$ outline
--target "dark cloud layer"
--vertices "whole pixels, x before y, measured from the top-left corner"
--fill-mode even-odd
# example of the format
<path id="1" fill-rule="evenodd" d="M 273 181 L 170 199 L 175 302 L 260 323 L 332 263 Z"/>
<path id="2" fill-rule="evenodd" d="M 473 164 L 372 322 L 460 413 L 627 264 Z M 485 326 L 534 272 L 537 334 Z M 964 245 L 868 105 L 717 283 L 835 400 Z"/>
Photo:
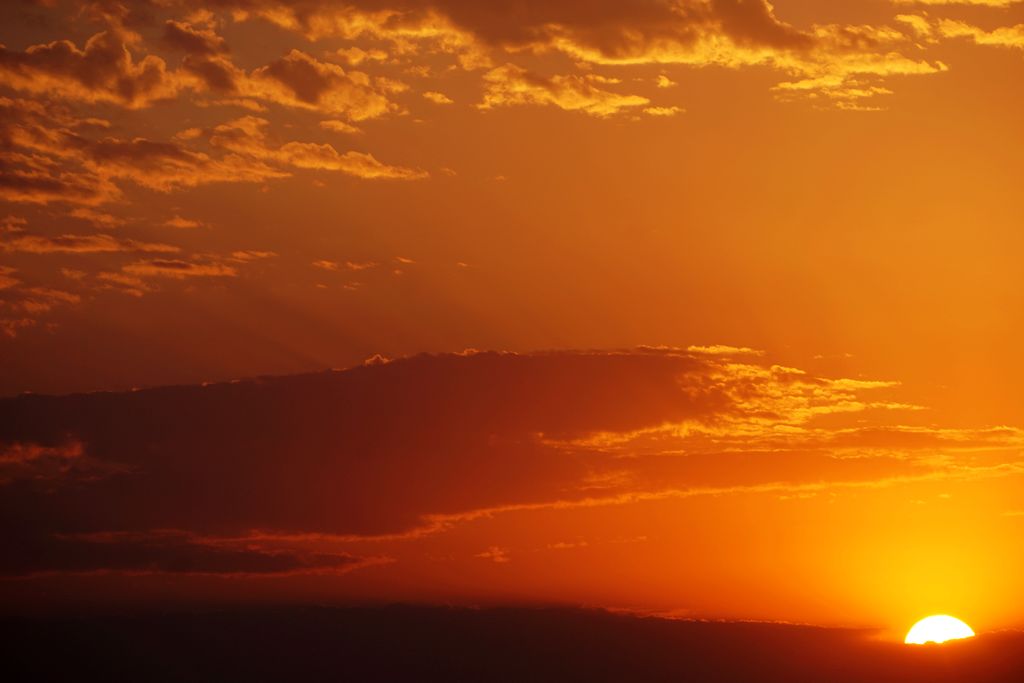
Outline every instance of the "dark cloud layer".
<path id="1" fill-rule="evenodd" d="M 772 423 L 801 424 L 809 415 L 864 409 L 852 392 L 884 383 L 815 379 L 792 369 L 739 362 L 728 353 L 641 348 L 630 352 L 472 353 L 377 362 L 342 371 L 211 385 L 52 397 L 28 395 L 0 401 L 0 517 L 9 569 L 98 569 L 110 557 L 109 569 L 148 564 L 169 571 L 179 554 L 192 557 L 198 566 L 253 562 L 277 566 L 300 560 L 233 555 L 240 549 L 224 539 L 251 539 L 260 553 L 259 537 L 317 534 L 360 537 L 416 533 L 444 515 L 453 520 L 486 509 L 588 499 L 592 495 L 634 494 L 690 486 L 819 481 L 823 472 L 850 481 L 867 481 L 878 474 L 871 463 L 840 463 L 814 452 L 829 435 L 803 434 L 792 444 L 772 442 Z M 631 459 L 626 471 L 620 458 L 623 447 L 642 457 L 674 425 L 686 425 L 697 434 L 675 445 L 691 451 L 691 459 Z M 926 471 L 916 464 L 882 459 L 889 472 L 914 475 Z M 975 435 L 975 439 L 1016 439 L 1015 434 Z"/>
<path id="2" fill-rule="evenodd" d="M 0 575 L 28 575 L 58 569 L 63 572 L 79 573 L 105 571 L 184 574 L 251 575 L 285 574 L 298 572 L 343 570 L 359 560 L 348 555 L 264 550 L 246 547 L 225 547 L 182 532 L 161 532 L 149 534 L 112 534 L 76 537 L 45 536 L 15 532 L 8 534 L 4 556 L 0 561 Z"/>
<path id="3" fill-rule="evenodd" d="M 80 568 L 105 554 L 75 538 L 77 534 L 181 529 L 199 535 L 236 534 L 253 529 L 363 534 L 393 533 L 411 529 L 428 513 L 454 513 L 491 505 L 548 500 L 573 493 L 593 465 L 538 438 L 541 433 L 570 439 L 599 430 L 629 430 L 670 420 L 704 419 L 729 408 L 729 401 L 709 377 L 709 361 L 685 354 L 547 354 L 532 356 L 487 353 L 467 356 L 420 357 L 337 372 L 206 386 L 54 397 L 28 395 L 0 402 L 0 440 L 12 455 L 1 503 L 5 544 L 20 537 L 23 549 L 4 548 L 4 555 L 37 568 Z M 142 545 L 133 541 L 123 565 L 182 548 L 180 542 Z M 23 453 L 39 454 L 38 463 L 57 463 L 48 467 L 32 466 Z M 68 551 L 68 563 L 60 560 L 59 548 Z M 54 542 L 54 534 L 70 535 Z"/>

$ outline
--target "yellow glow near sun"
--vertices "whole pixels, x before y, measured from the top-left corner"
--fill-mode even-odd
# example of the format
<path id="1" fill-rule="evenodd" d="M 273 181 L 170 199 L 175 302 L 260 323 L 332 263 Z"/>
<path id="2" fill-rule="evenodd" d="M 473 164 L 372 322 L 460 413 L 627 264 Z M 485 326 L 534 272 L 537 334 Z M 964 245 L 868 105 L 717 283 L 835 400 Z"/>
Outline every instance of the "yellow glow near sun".
<path id="1" fill-rule="evenodd" d="M 916 623 L 906 635 L 905 643 L 919 645 L 929 643 L 941 643 L 951 640 L 974 637 L 975 633 L 966 623 L 954 617 L 946 615 L 934 615 L 923 619 Z"/>

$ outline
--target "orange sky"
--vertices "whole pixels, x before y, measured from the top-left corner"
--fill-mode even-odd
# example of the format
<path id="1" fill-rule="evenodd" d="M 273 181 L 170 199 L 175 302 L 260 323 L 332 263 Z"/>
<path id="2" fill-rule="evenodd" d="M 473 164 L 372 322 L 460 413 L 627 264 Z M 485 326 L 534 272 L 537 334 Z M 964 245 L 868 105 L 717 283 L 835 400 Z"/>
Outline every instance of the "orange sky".
<path id="1" fill-rule="evenodd" d="M 982 629 L 1024 624 L 1019 608 L 1024 485 L 1022 232 L 1024 3 L 1013 0 L 777 0 L 524 0 L 516 3 L 298 0 L 17 0 L 0 6 L 0 394 L 112 391 L 350 368 L 313 379 L 59 399 L 4 399 L 0 418 L 0 486 L 7 532 L 32 517 L 1 569 L 3 594 L 79 597 L 100 588 L 146 596 L 329 597 L 467 601 L 562 601 L 694 615 L 901 627 L 927 612 L 950 611 Z M 431 356 L 363 366 L 364 358 L 458 353 L 466 348 L 510 353 Z M 114 419 L 122 409 L 156 432 Z M 246 418 L 250 400 L 264 413 L 259 425 Z M 204 421 L 193 400 L 223 419 Z"/>

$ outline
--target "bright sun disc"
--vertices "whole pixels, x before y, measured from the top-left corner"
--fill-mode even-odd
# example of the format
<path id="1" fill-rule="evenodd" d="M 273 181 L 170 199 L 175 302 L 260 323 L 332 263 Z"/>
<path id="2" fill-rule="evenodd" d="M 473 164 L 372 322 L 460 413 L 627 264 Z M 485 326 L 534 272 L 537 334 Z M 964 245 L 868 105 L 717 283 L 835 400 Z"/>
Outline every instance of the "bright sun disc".
<path id="1" fill-rule="evenodd" d="M 974 631 L 963 621 L 947 615 L 935 615 L 923 619 L 916 623 L 906 635 L 905 643 L 919 645 L 929 643 L 941 643 L 951 640 L 975 637 Z"/>

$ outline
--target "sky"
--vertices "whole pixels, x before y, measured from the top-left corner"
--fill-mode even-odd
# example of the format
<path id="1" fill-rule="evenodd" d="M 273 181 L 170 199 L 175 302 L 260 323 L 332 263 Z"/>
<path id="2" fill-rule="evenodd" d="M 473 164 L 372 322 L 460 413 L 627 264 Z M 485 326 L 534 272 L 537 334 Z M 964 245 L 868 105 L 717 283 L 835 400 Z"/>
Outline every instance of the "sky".
<path id="1" fill-rule="evenodd" d="M 515 2 L 376 0 L 16 0 L 0 6 L 0 524 L 4 529 L 0 593 L 13 602 L 196 599 L 559 602 L 701 617 L 903 628 L 924 614 L 948 610 L 981 629 L 1020 626 L 1024 474 L 1022 233 L 1024 4 L 1015 0 L 519 0 Z"/>

